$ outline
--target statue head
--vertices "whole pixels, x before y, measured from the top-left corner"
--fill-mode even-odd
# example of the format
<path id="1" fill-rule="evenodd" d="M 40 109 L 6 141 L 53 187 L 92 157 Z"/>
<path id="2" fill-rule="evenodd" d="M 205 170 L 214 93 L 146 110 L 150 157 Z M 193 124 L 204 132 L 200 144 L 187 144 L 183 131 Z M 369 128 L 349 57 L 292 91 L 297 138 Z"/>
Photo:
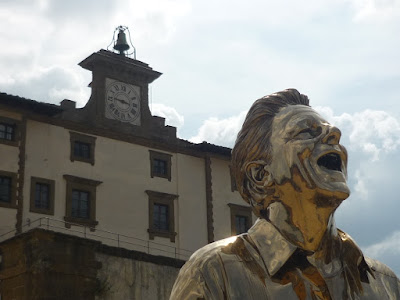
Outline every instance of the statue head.
<path id="1" fill-rule="evenodd" d="M 289 89 L 262 98 L 256 101 L 249 110 L 232 152 L 232 170 L 235 177 L 238 189 L 244 200 L 251 204 L 256 215 L 268 218 L 267 208 L 273 203 L 278 202 L 285 206 L 288 214 L 317 212 L 318 208 L 322 208 L 328 217 L 350 193 L 346 181 L 347 153 L 344 147 L 339 143 L 341 134 L 339 129 L 331 125 L 309 106 L 309 98 L 294 89 Z M 288 216 L 289 222 L 296 223 L 293 216 Z"/>

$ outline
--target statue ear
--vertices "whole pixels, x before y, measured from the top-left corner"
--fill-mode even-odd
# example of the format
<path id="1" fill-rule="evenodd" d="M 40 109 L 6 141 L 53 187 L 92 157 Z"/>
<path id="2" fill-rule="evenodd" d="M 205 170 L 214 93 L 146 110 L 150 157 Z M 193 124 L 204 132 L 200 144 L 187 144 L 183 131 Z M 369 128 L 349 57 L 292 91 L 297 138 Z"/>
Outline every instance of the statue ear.
<path id="1" fill-rule="evenodd" d="M 263 161 L 253 161 L 248 163 L 247 163 L 245 167 L 247 179 L 251 182 L 254 187 L 258 189 L 265 189 L 266 187 L 270 187 L 273 183 L 272 177 L 269 171 L 268 172 L 268 167 L 266 163 Z"/>

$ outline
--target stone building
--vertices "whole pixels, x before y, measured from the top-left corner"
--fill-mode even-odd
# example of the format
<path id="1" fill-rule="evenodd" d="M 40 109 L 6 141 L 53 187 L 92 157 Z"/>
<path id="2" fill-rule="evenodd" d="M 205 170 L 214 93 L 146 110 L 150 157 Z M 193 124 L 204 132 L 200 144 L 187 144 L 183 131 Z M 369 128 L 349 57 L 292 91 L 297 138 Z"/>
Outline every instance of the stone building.
<path id="1" fill-rule="evenodd" d="M 152 116 L 149 109 L 148 86 L 162 74 L 141 61 L 102 49 L 83 60 L 79 65 L 92 72 L 91 96 L 84 108 L 76 108 L 75 101 L 63 100 L 59 106 L 0 93 L 0 299 L 167 299 L 180 267 L 194 251 L 208 243 L 246 230 L 250 227 L 254 217 L 235 189 L 230 176 L 230 149 L 203 142 L 198 145 L 176 137 L 176 127 L 166 126 L 164 118 Z"/>

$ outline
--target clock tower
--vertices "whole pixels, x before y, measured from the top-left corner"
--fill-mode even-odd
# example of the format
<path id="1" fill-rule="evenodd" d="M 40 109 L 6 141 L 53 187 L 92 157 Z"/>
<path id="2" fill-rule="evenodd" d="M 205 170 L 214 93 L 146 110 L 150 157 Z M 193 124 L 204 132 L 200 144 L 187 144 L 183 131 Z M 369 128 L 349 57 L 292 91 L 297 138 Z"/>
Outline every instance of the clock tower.
<path id="1" fill-rule="evenodd" d="M 92 72 L 92 81 L 89 86 L 91 87 L 92 91 L 90 99 L 82 109 L 67 109 L 63 114 L 63 119 L 72 119 L 79 122 L 83 122 L 94 128 L 103 129 L 114 132 L 118 134 L 162 140 L 168 140 L 168 142 L 176 141 L 176 128 L 171 126 L 165 126 L 165 119 L 157 116 L 152 116 L 149 107 L 149 99 L 148 95 L 149 85 L 162 74 L 154 70 L 147 64 L 136 59 L 125 56 L 121 50 L 120 54 L 106 50 L 101 50 L 94 53 L 79 63 L 80 66 Z"/>

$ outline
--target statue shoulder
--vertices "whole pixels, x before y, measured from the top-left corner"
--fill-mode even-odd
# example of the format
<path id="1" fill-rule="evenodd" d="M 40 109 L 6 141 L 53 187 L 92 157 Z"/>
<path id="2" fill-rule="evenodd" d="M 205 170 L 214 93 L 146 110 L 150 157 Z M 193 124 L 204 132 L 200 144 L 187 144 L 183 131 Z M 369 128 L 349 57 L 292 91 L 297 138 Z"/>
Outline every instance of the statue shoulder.
<path id="1" fill-rule="evenodd" d="M 212 243 L 205 246 L 196 251 L 185 264 L 180 271 L 173 287 L 171 294 L 170 300 L 185 299 L 191 300 L 194 299 L 223 299 L 224 292 L 220 281 L 223 277 L 223 269 L 219 255 L 224 247 L 235 241 L 237 237 L 232 237 Z"/>
<path id="2" fill-rule="evenodd" d="M 235 242 L 238 237 L 239 236 L 235 236 L 217 241 L 209 244 L 199 249 L 195 252 L 192 254 L 190 258 L 186 264 L 196 265 L 198 267 L 210 262 L 217 258 L 221 250 L 221 249 L 230 244 Z"/>
<path id="3" fill-rule="evenodd" d="M 364 258 L 368 265 L 373 271 L 388 277 L 394 278 L 394 279 L 398 280 L 397 276 L 396 275 L 388 266 L 377 260 L 364 256 Z"/>

